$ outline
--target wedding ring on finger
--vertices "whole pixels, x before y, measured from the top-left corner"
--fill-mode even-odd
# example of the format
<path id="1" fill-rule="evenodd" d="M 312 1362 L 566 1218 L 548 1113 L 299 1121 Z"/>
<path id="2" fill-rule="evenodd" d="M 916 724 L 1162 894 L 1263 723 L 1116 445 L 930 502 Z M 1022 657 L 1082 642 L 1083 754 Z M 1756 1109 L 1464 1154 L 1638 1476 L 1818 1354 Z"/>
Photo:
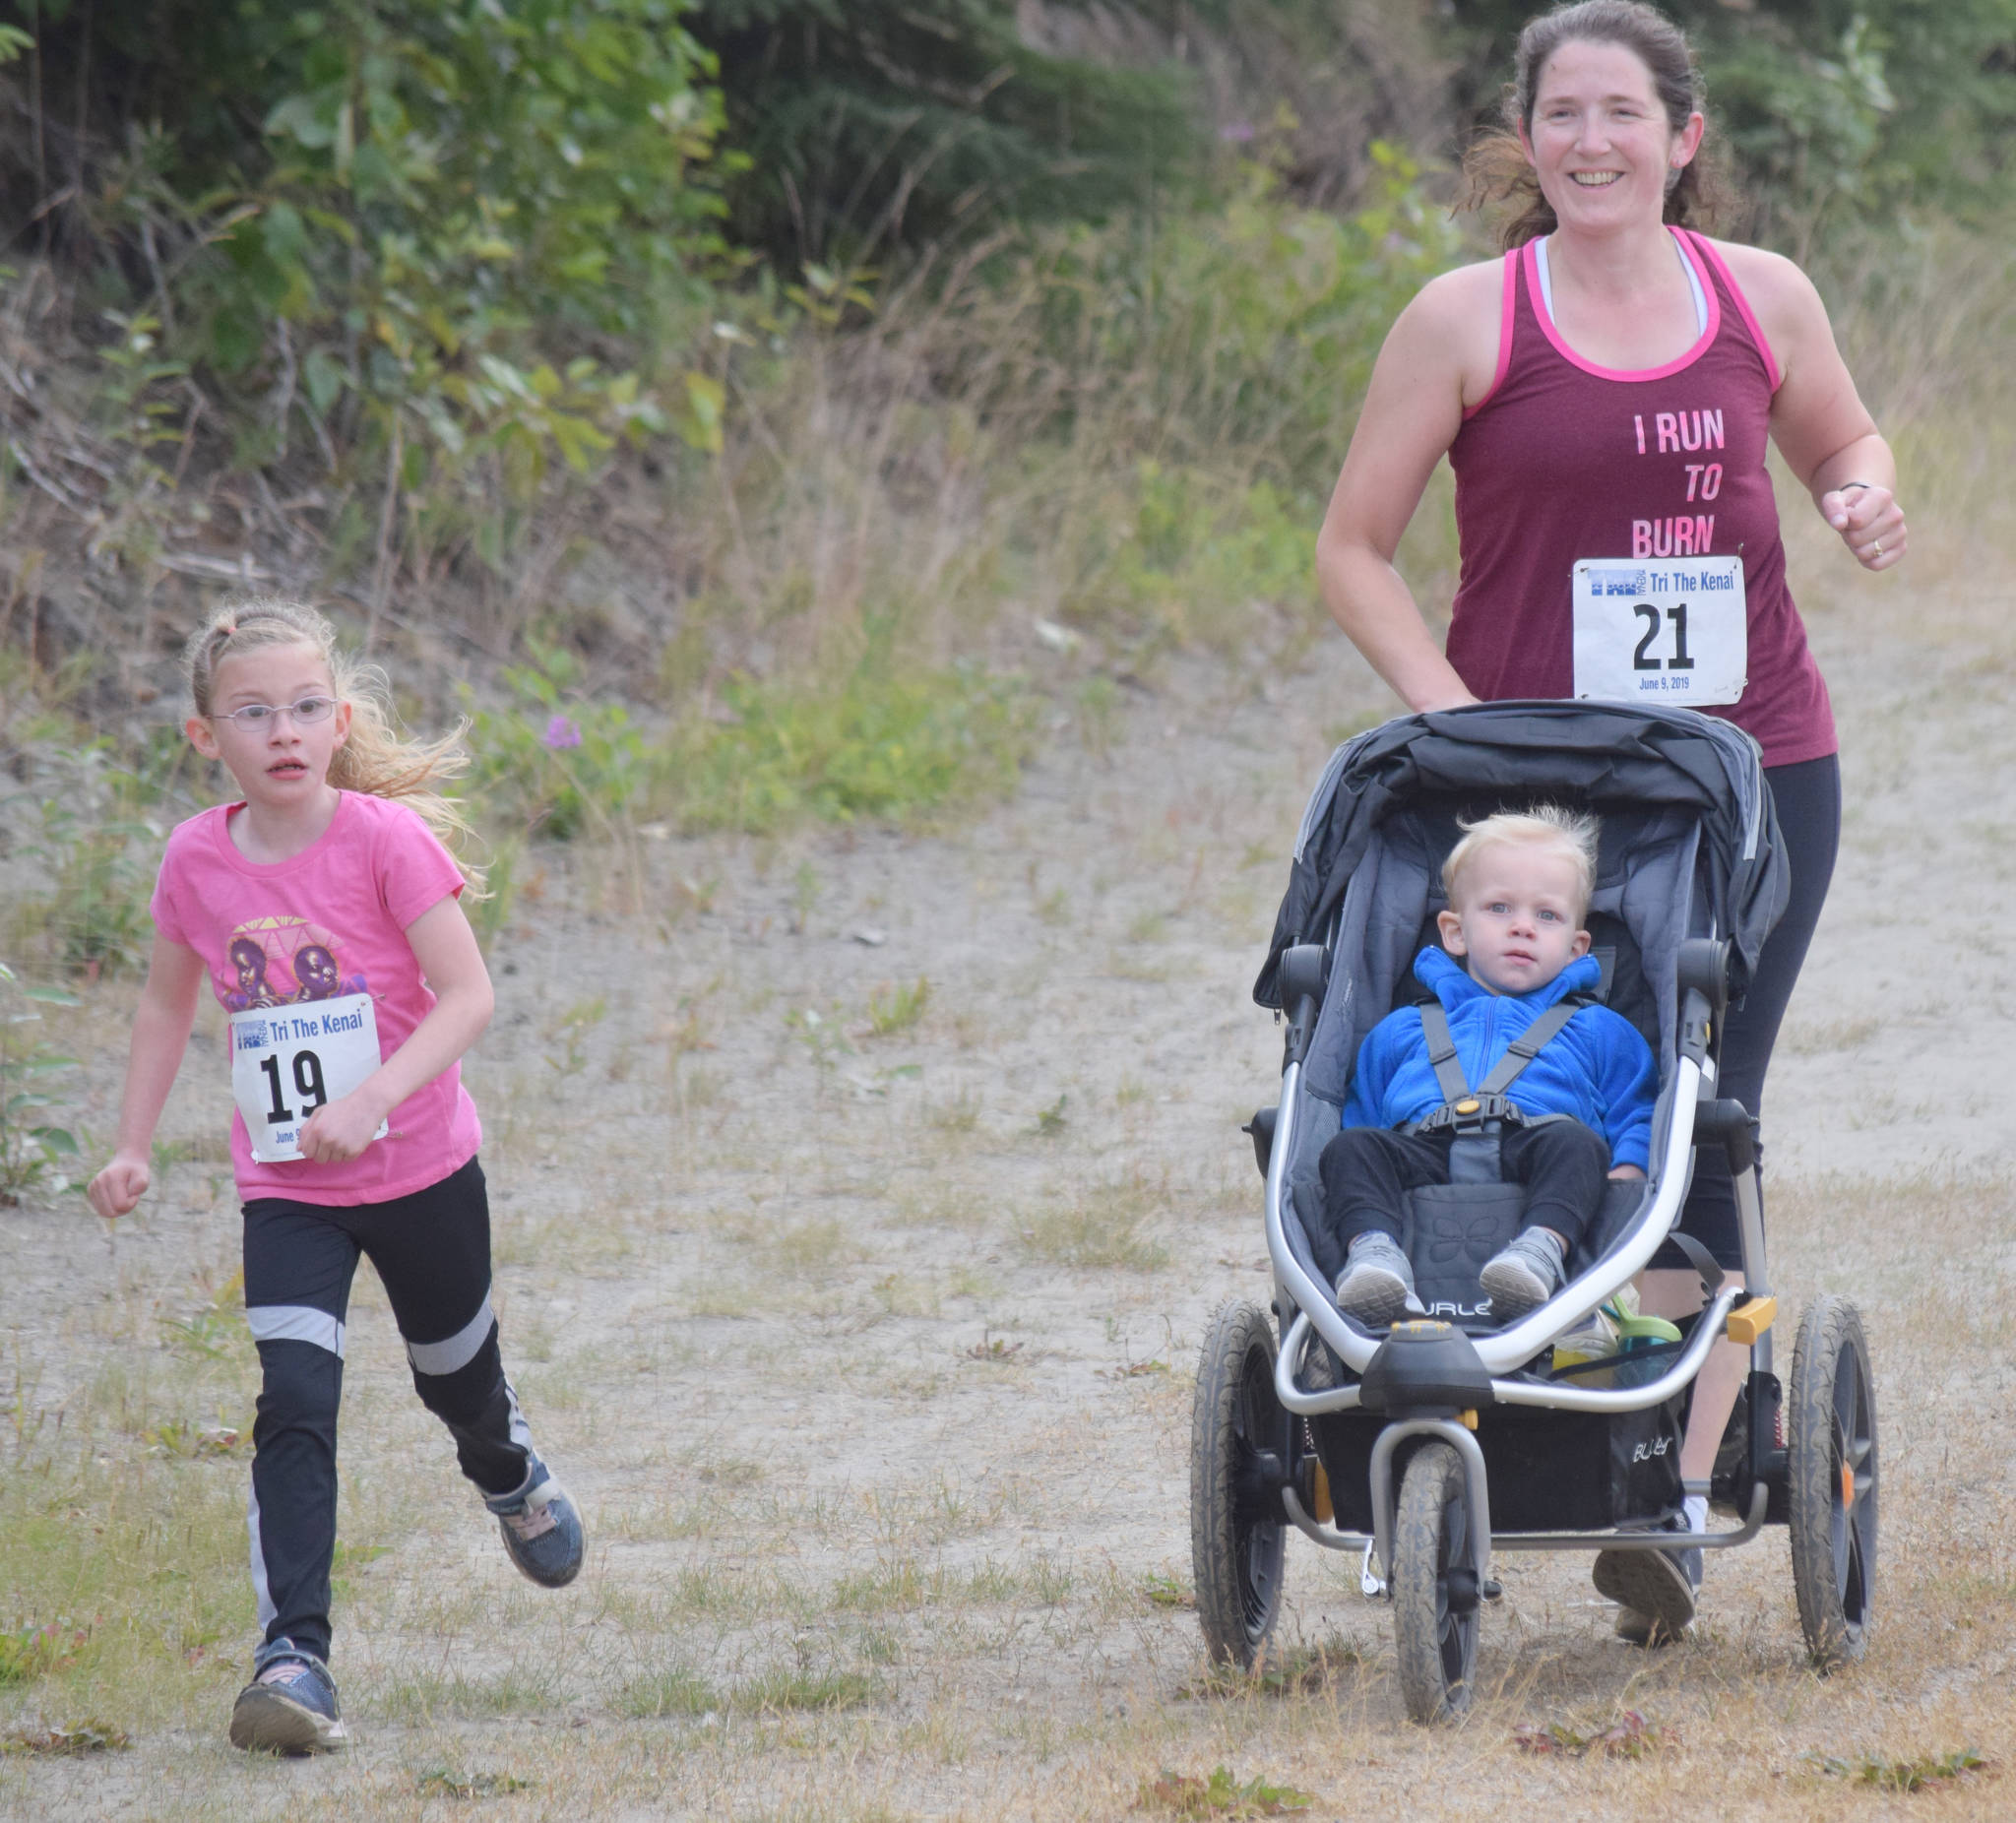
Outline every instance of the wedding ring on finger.
<path id="1" fill-rule="evenodd" d="M 1875 539 L 1872 544 L 1872 552 L 1875 557 L 1879 559 L 1883 556 L 1883 547 L 1880 539 Z"/>

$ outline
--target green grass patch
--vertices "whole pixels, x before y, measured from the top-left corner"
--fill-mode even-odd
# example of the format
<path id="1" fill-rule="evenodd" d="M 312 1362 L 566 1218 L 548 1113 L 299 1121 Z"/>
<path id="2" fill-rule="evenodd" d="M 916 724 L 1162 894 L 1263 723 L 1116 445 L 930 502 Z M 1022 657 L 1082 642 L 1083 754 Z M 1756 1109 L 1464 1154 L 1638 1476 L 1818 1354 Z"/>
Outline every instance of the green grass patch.
<path id="1" fill-rule="evenodd" d="M 686 1666 L 675 1666 L 646 1674 L 625 1685 L 615 1698 L 617 1710 L 631 1718 L 698 1717 L 729 1711 L 752 1714 L 797 1711 L 835 1711 L 863 1707 L 883 1694 L 879 1681 L 869 1673 L 851 1669 L 779 1669 L 734 1686 L 719 1688 Z"/>
<path id="2" fill-rule="evenodd" d="M 75 1464 L 37 1456 L 16 1463 L 0 1480 L 0 1535 L 9 1541 L 0 1578 L 0 1609 L 21 1621 L 0 1638 L 0 1686 L 44 1685 L 43 1707 L 93 1714 L 116 1700 L 118 1721 L 129 1728 L 178 1716 L 217 1699 L 219 1644 L 250 1637 L 253 1615 L 245 1569 L 243 1465 L 153 1455 L 148 1444 L 102 1437 Z"/>
<path id="3" fill-rule="evenodd" d="M 636 1719 L 654 1719 L 676 1716 L 698 1716 L 718 1711 L 725 1705 L 713 1685 L 691 1669 L 681 1666 L 647 1674 L 628 1683 L 616 1694 L 615 1705 L 621 1714 Z"/>
<path id="4" fill-rule="evenodd" d="M 1912 1792 L 1943 1786 L 1988 1769 L 1991 1763 L 1974 1748 L 1964 1748 L 1937 1755 L 1927 1754 L 1897 1758 L 1880 1755 L 1864 1755 L 1854 1758 L 1806 1755 L 1823 1774 L 1856 1785 L 1896 1792 Z"/>
<path id="5" fill-rule="evenodd" d="M 735 1708 L 753 1712 L 832 1711 L 861 1708 L 874 1701 L 882 1693 L 878 1679 L 865 1672 L 849 1669 L 810 1670 L 799 1669 L 774 1671 L 737 1688 L 731 1697 Z"/>
<path id="6" fill-rule="evenodd" d="M 871 1030 L 875 1037 L 895 1036 L 915 1027 L 927 1009 L 931 991 L 928 979 L 920 975 L 914 984 L 885 984 L 870 991 L 867 1010 Z"/>
<path id="7" fill-rule="evenodd" d="M 1168 1248 L 1142 1230 L 1151 1217 L 1163 1212 L 1156 1188 L 1139 1177 L 1131 1176 L 1072 1191 L 1049 1204 L 1023 1224 L 1018 1234 L 1027 1252 L 1037 1260 L 1073 1267 L 1119 1267 L 1137 1271 L 1155 1271 L 1168 1264 Z"/>
<path id="8" fill-rule="evenodd" d="M 1257 1777 L 1240 1784 L 1227 1766 L 1220 1764 L 1204 1777 L 1164 1771 L 1157 1780 L 1143 1782 L 1137 1807 L 1146 1810 L 1159 1810 L 1183 1818 L 1247 1819 L 1302 1814 L 1316 1801 L 1312 1794 Z"/>
<path id="9" fill-rule="evenodd" d="M 740 681 L 723 693 L 733 723 L 696 722 L 685 726 L 671 750 L 673 812 L 687 829 L 770 832 L 799 821 L 920 823 L 959 806 L 1007 795 L 1035 739 L 1034 706 L 1020 681 L 962 666 L 905 677 L 880 675 L 863 665 L 837 690 Z"/>

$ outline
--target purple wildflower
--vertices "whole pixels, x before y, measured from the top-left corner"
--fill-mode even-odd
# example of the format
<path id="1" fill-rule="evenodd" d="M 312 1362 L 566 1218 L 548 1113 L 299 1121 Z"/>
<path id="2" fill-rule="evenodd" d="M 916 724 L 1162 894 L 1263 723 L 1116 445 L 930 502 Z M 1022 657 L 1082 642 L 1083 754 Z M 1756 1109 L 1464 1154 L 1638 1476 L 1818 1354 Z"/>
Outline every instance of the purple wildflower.
<path id="1" fill-rule="evenodd" d="M 565 715 L 555 714 L 549 719 L 542 737 L 542 744 L 550 750 L 557 751 L 581 747 L 583 743 L 583 734 L 577 723 Z"/>
<path id="2" fill-rule="evenodd" d="M 1256 130 L 1250 122 L 1239 120 L 1228 123 L 1220 128 L 1219 135 L 1222 142 L 1232 144 L 1248 144 L 1256 138 Z"/>

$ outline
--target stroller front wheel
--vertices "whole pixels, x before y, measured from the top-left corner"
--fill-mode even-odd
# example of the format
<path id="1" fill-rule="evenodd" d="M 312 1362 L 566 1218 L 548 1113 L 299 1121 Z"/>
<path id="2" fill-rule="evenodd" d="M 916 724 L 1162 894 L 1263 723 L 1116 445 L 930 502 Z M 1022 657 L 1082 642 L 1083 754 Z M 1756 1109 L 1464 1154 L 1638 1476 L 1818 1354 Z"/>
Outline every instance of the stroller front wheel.
<path id="1" fill-rule="evenodd" d="M 1470 1707 L 1480 1625 L 1480 1590 L 1474 1564 L 1464 1466 L 1447 1442 L 1430 1441 L 1417 1449 L 1406 1465 L 1396 1518 L 1391 1582 L 1402 1694 L 1410 1719 L 1421 1725 L 1454 1718 Z"/>
<path id="2" fill-rule="evenodd" d="M 1818 1298 L 1804 1313 L 1796 1340 L 1789 1403 L 1789 1513 L 1795 1584 L 1805 1644 L 1817 1668 L 1830 1670 L 1863 1657 L 1872 1625 L 1878 1511 L 1878 1450 L 1873 1379 L 1866 1340 L 1855 1304 L 1829 1294 Z"/>
<path id="3" fill-rule="evenodd" d="M 1287 1530 L 1278 1492 L 1289 1439 L 1289 1420 L 1273 1390 L 1278 1345 L 1268 1315 L 1252 1302 L 1233 1299 L 1219 1307 L 1207 1335 L 1199 1362 L 1190 1467 L 1193 1566 L 1197 1607 L 1211 1660 L 1249 1669 L 1276 1622 L 1283 1589 Z"/>

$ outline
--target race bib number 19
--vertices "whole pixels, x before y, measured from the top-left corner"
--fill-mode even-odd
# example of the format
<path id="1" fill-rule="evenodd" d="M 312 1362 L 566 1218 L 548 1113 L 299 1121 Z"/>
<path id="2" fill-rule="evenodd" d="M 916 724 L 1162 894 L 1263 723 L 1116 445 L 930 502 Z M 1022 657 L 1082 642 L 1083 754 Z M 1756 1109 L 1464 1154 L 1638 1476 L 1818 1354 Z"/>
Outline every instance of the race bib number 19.
<path id="1" fill-rule="evenodd" d="M 1747 681 L 1746 600 L 1740 556 L 1702 556 L 1668 560 L 1594 559 L 1577 562 L 1572 571 L 1574 695 L 1578 700 L 1704 706 L 1736 703 Z"/>
<path id="2" fill-rule="evenodd" d="M 232 1093 L 250 1136 L 254 1161 L 266 1163 L 299 1160 L 299 1131 L 316 1108 L 355 1090 L 378 1068 L 381 1061 L 372 1000 L 365 992 L 323 1000 L 250 1009 L 230 1015 Z M 373 1138 L 385 1138 L 389 1128 L 382 1122 Z"/>

